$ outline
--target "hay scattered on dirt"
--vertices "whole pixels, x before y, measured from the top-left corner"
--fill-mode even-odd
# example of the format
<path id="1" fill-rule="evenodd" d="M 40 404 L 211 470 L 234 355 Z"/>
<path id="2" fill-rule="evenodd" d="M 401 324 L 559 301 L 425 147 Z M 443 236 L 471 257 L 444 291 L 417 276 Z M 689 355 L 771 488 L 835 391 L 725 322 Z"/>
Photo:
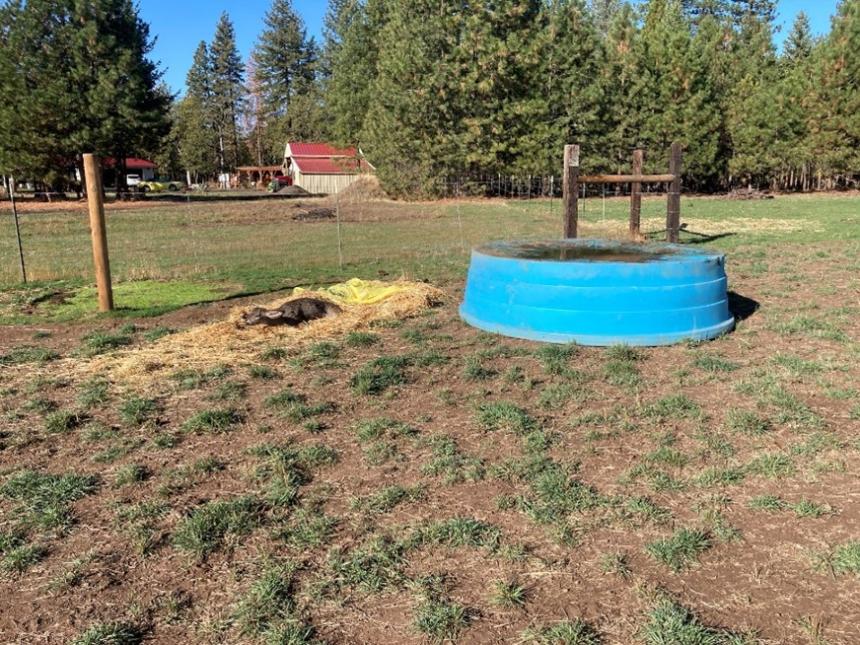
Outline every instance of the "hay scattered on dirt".
<path id="1" fill-rule="evenodd" d="M 267 347 L 299 348 L 322 339 L 339 337 L 351 331 L 367 327 L 373 322 L 409 318 L 444 301 L 444 292 L 427 284 L 402 281 L 388 283 L 406 288 L 377 304 L 345 304 L 326 292 L 304 291 L 274 301 L 233 308 L 226 320 L 192 328 L 163 338 L 148 346 L 119 352 L 91 359 L 74 361 L 73 370 L 87 374 L 103 373 L 118 379 L 137 382 L 157 380 L 178 369 L 204 369 L 219 364 L 238 364 L 250 362 Z M 263 326 L 242 327 L 241 316 L 244 311 L 254 306 L 273 308 L 293 299 L 312 297 L 333 301 L 344 309 L 341 314 L 312 321 L 299 327 L 277 326 L 273 327 Z"/>

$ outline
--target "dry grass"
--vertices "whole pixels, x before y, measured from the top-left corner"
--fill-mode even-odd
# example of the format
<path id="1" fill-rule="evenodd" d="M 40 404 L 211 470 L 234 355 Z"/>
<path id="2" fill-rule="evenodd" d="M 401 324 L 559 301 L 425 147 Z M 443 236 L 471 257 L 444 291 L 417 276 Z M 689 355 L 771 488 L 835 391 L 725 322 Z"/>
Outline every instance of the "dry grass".
<path id="1" fill-rule="evenodd" d="M 260 326 L 246 327 L 241 324 L 241 316 L 247 307 L 233 307 L 226 320 L 191 328 L 183 332 L 165 337 L 148 346 L 98 357 L 89 361 L 73 360 L 61 365 L 54 365 L 52 369 L 65 367 L 72 372 L 80 374 L 108 374 L 115 378 L 132 382 L 151 381 L 162 377 L 164 373 L 182 369 L 205 369 L 214 365 L 244 363 L 266 346 L 277 345 L 294 349 L 322 339 L 343 336 L 352 331 L 363 329 L 378 321 L 407 319 L 444 301 L 444 292 L 427 284 L 399 281 L 392 283 L 404 289 L 375 304 L 348 304 L 324 291 L 301 291 L 286 298 L 259 304 L 265 308 L 275 308 L 287 301 L 302 297 L 316 297 L 334 302 L 343 308 L 340 314 L 309 322 L 299 327 L 277 326 Z"/>

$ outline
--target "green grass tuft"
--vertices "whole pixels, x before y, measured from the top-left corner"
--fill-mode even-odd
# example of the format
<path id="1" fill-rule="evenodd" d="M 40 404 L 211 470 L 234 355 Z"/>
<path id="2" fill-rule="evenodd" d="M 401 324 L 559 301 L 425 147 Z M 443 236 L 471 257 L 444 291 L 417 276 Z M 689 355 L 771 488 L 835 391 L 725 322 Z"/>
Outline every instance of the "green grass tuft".
<path id="1" fill-rule="evenodd" d="M 253 497 L 247 496 L 225 501 L 212 501 L 199 506 L 180 522 L 173 536 L 173 544 L 179 549 L 189 552 L 201 560 L 222 546 L 227 538 L 236 538 L 246 535 L 259 525 L 262 514 L 262 506 L 259 500 Z"/>
<path id="2" fill-rule="evenodd" d="M 599 635 L 590 625 L 580 620 L 566 620 L 556 623 L 536 628 L 531 628 L 524 631 L 521 637 L 521 642 L 537 645 L 600 645 L 602 641 Z M 663 645 L 669 645 L 668 641 Z M 682 645 L 673 643 L 672 645 Z"/>
<path id="3" fill-rule="evenodd" d="M 483 428 L 490 431 L 496 431 L 500 430 L 516 434 L 523 435 L 537 428 L 537 422 L 523 409 L 511 403 L 506 402 L 484 403 L 479 408 L 478 421 Z"/>
<path id="4" fill-rule="evenodd" d="M 643 412 L 646 417 L 661 421 L 672 419 L 691 419 L 698 418 L 701 414 L 701 408 L 697 403 L 685 395 L 681 394 L 676 394 L 662 398 L 651 404 L 644 407 Z"/>
<path id="5" fill-rule="evenodd" d="M 469 612 L 464 606 L 443 598 L 430 598 L 424 600 L 416 609 L 415 626 L 417 630 L 425 635 L 433 642 L 440 643 L 447 641 L 455 642 L 461 632 L 467 628 L 470 622 Z"/>
<path id="6" fill-rule="evenodd" d="M 353 331 L 348 333 L 345 340 L 345 344 L 349 347 L 360 348 L 370 347 L 381 342 L 381 338 L 378 334 L 367 332 Z"/>
<path id="7" fill-rule="evenodd" d="M 409 381 L 407 370 L 411 363 L 411 358 L 403 356 L 386 356 L 375 359 L 361 368 L 352 376 L 350 383 L 352 390 L 358 395 L 378 395 L 395 386 L 404 384 Z"/>
<path id="8" fill-rule="evenodd" d="M 447 484 L 452 484 L 464 481 L 478 481 L 484 478 L 486 470 L 483 461 L 477 458 L 465 455 L 458 447 L 455 441 L 450 436 L 438 435 L 430 439 L 428 443 L 432 451 L 432 457 L 421 469 L 423 474 L 430 476 L 442 476 Z"/>
<path id="9" fill-rule="evenodd" d="M 144 642 L 144 632 L 135 625 L 123 622 L 113 622 L 111 623 L 104 623 L 92 626 L 77 638 L 71 642 L 71 645 L 138 645 Z"/>
<path id="10" fill-rule="evenodd" d="M 92 332 L 84 336 L 81 348 L 81 353 L 85 356 L 89 357 L 104 353 L 130 345 L 133 341 L 132 334 L 124 330 L 120 330 L 116 332 L 100 331 Z"/>
<path id="11" fill-rule="evenodd" d="M 352 508 L 373 514 L 383 514 L 389 512 L 402 503 L 420 500 L 424 497 L 424 490 L 422 486 L 406 487 L 399 485 L 393 485 L 386 487 L 371 495 L 355 498 L 351 502 Z"/>
<path id="12" fill-rule="evenodd" d="M 494 583 L 491 598 L 492 603 L 500 607 L 507 608 L 521 608 L 525 605 L 527 598 L 527 590 L 515 580 L 499 580 Z"/>
<path id="13" fill-rule="evenodd" d="M 156 400 L 133 395 L 124 400 L 120 408 L 120 416 L 123 422 L 128 425 L 137 426 L 141 426 L 152 418 L 158 412 L 158 404 Z"/>
<path id="14" fill-rule="evenodd" d="M 848 542 L 837 547 L 833 552 L 830 560 L 833 572 L 837 574 L 846 574 L 850 573 L 860 575 L 860 541 L 857 540 Z"/>
<path id="15" fill-rule="evenodd" d="M 703 354 L 696 357 L 693 363 L 697 368 L 710 373 L 729 372 L 736 371 L 740 365 L 717 356 Z"/>
<path id="16" fill-rule="evenodd" d="M 94 476 L 72 474 L 58 475 L 42 473 L 32 470 L 24 470 L 10 477 L 0 488 L 0 495 L 20 503 L 15 515 L 25 528 L 32 525 L 45 529 L 65 529 L 72 523 L 73 519 L 70 507 L 71 503 L 80 499 L 96 490 L 98 481 Z"/>
<path id="17" fill-rule="evenodd" d="M 648 622 L 643 628 L 640 634 L 646 645 L 751 645 L 756 641 L 731 632 L 712 628 L 702 625 L 695 615 L 688 609 L 668 598 L 664 598 L 658 602 L 648 615 Z"/>
<path id="18" fill-rule="evenodd" d="M 646 547 L 647 552 L 656 559 L 665 564 L 677 573 L 689 567 L 693 562 L 697 561 L 699 555 L 711 547 L 712 543 L 709 535 L 704 531 L 696 529 L 690 529 L 682 528 L 675 532 L 671 537 L 649 543 Z"/>
<path id="19" fill-rule="evenodd" d="M 203 433 L 224 433 L 233 429 L 233 427 L 242 422 L 243 418 L 242 414 L 231 408 L 226 409 L 218 409 L 204 410 L 197 413 L 185 421 L 182 427 L 184 432 Z"/>
<path id="20" fill-rule="evenodd" d="M 578 347 L 573 344 L 565 345 L 551 344 L 547 344 L 542 346 L 537 350 L 536 354 L 548 374 L 561 376 L 567 373 L 570 359 L 576 355 L 578 351 Z"/>
<path id="21" fill-rule="evenodd" d="M 60 357 L 58 353 L 49 349 L 40 347 L 24 346 L 20 346 L 11 349 L 5 354 L 0 355 L 0 365 L 17 365 L 29 363 L 44 363 L 55 360 Z"/>
<path id="22" fill-rule="evenodd" d="M 84 416 L 77 412 L 68 410 L 60 410 L 49 413 L 45 419 L 45 431 L 52 434 L 64 434 L 72 431 L 81 425 L 85 418 Z"/>
<path id="23" fill-rule="evenodd" d="M 750 436 L 760 436 L 770 432 L 772 428 L 769 421 L 750 411 L 735 408 L 729 411 L 726 418 L 726 426 L 731 430 L 738 433 Z"/>

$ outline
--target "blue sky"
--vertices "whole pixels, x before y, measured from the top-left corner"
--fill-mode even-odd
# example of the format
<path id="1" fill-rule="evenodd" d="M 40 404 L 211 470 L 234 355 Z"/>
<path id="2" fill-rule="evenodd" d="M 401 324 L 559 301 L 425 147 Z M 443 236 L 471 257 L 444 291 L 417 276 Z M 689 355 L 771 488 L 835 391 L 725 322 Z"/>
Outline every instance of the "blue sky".
<path id="1" fill-rule="evenodd" d="M 210 41 L 221 12 L 227 10 L 235 24 L 238 44 L 243 58 L 247 58 L 262 27 L 263 17 L 272 0 L 140 0 L 141 15 L 151 26 L 152 34 L 158 38 L 152 57 L 160 62 L 165 72 L 165 79 L 174 92 L 183 91 L 186 74 L 195 49 L 201 40 Z M 813 29 L 818 35 L 829 31 L 830 17 L 835 11 L 838 0 L 780 0 L 778 24 L 783 25 L 778 40 L 785 35 L 798 12 L 803 9 L 810 17 Z M 294 6 L 305 20 L 309 33 L 321 39 L 322 22 L 327 4 L 326 0 L 294 0 Z"/>

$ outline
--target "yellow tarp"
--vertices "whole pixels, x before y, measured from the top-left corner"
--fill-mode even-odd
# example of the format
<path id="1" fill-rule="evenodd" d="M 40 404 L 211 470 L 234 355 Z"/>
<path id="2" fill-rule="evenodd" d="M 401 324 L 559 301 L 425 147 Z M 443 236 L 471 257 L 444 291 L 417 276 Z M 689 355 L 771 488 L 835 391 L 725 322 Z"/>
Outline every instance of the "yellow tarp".
<path id="1" fill-rule="evenodd" d="M 375 304 L 383 301 L 394 295 L 408 290 L 409 286 L 405 284 L 394 284 L 377 281 L 371 281 L 353 278 L 345 282 L 336 284 L 316 291 L 329 295 L 339 303 L 348 304 Z M 295 288 L 293 294 L 300 294 L 308 291 L 302 288 Z"/>

